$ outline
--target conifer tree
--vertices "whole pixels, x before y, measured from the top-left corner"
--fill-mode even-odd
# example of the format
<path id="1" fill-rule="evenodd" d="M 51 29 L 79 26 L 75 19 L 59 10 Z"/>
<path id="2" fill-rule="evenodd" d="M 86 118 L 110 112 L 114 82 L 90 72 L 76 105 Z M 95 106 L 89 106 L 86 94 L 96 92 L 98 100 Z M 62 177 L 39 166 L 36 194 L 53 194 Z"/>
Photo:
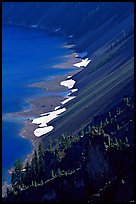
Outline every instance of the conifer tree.
<path id="1" fill-rule="evenodd" d="M 52 178 L 56 177 L 55 176 L 53 168 L 51 171 Z"/>
<path id="2" fill-rule="evenodd" d="M 84 132 L 83 127 L 80 132 L 80 136 L 84 137 L 82 136 L 84 136 Z"/>
<path id="3" fill-rule="evenodd" d="M 120 116 L 121 111 L 120 108 L 117 108 L 117 112 L 116 110 L 118 116 L 119 114 Z"/>
<path id="4" fill-rule="evenodd" d="M 117 126 L 117 130 L 121 129 L 120 128 L 118 123 Z"/>
<path id="5" fill-rule="evenodd" d="M 20 185 L 21 181 L 22 174 L 21 170 L 22 172 L 22 161 L 19 159 L 15 161 L 17 162 L 14 163 L 14 171 L 12 172 L 11 179 L 11 180 L 13 187 L 15 183 L 17 186 Z"/>
<path id="6" fill-rule="evenodd" d="M 7 196 L 9 196 L 10 192 L 9 188 L 7 188 L 6 193 Z"/>
<path id="7" fill-rule="evenodd" d="M 58 175 L 61 176 L 61 171 L 59 167 L 58 170 Z"/>
<path id="8" fill-rule="evenodd" d="M 34 186 L 34 181 L 32 179 L 32 186 Z"/>
<path id="9" fill-rule="evenodd" d="M 34 157 L 33 158 L 35 171 L 36 173 L 38 169 L 37 170 L 38 166 L 38 159 L 36 149 L 34 152 Z"/>
<path id="10" fill-rule="evenodd" d="M 109 111 L 108 115 L 109 113 L 109 117 L 111 117 L 111 112 Z"/>
<path id="11" fill-rule="evenodd" d="M 38 165 L 38 169 L 39 177 L 41 177 L 43 179 L 44 178 L 45 168 L 44 153 L 44 148 L 42 144 L 43 143 L 40 143 L 38 149 L 38 158 L 39 156 Z"/>
<path id="12" fill-rule="evenodd" d="M 59 163 L 60 161 L 60 152 L 58 139 L 56 139 L 56 156 Z"/>
<path id="13" fill-rule="evenodd" d="M 65 135 L 66 134 L 62 133 L 62 146 L 65 150 L 66 146 L 66 140 Z"/>
<path id="14" fill-rule="evenodd" d="M 70 148 L 71 146 L 71 140 L 69 136 L 67 136 L 66 139 L 66 144 L 67 148 Z"/>
<path id="15" fill-rule="evenodd" d="M 14 170 L 11 175 L 11 181 L 13 187 L 16 182 L 16 176 Z"/>
<path id="16" fill-rule="evenodd" d="M 51 137 L 49 140 L 49 150 L 52 154 L 53 150 L 53 143 Z"/>
<path id="17" fill-rule="evenodd" d="M 87 133 L 90 133 L 91 132 L 91 128 L 89 124 L 87 127 Z"/>
<path id="18" fill-rule="evenodd" d="M 31 164 L 31 179 L 35 181 L 37 180 L 38 168 L 38 162 L 37 153 L 35 149 L 33 157 Z"/>
<path id="19" fill-rule="evenodd" d="M 78 133 L 76 136 L 76 141 L 78 142 L 80 139 L 80 135 Z"/>
<path id="20" fill-rule="evenodd" d="M 56 141 L 56 149 L 59 149 L 59 142 L 57 138 Z"/>
<path id="21" fill-rule="evenodd" d="M 107 126 L 109 123 L 108 119 L 106 117 L 105 122 Z"/>
<path id="22" fill-rule="evenodd" d="M 25 174 L 25 181 L 27 185 L 29 184 L 30 176 L 30 166 L 28 162 L 27 161 L 25 168 L 26 169 Z"/>
<path id="23" fill-rule="evenodd" d="M 125 137 L 126 142 L 128 145 L 128 139 L 129 138 Z"/>

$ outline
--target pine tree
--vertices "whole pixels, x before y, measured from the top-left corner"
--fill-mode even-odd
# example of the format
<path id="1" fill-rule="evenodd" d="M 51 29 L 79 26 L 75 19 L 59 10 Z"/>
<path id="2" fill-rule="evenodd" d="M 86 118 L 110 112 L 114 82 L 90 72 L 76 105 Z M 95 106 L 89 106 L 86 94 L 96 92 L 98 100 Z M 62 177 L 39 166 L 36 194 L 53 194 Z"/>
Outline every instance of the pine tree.
<path id="1" fill-rule="evenodd" d="M 91 133 L 91 128 L 89 124 L 87 127 L 87 133 Z"/>
<path id="2" fill-rule="evenodd" d="M 76 136 L 76 141 L 78 142 L 80 139 L 80 135 L 78 133 Z"/>
<path id="3" fill-rule="evenodd" d="M 118 123 L 117 126 L 117 130 L 121 129 L 120 128 Z"/>
<path id="4" fill-rule="evenodd" d="M 38 159 L 36 149 L 34 152 L 33 163 L 34 161 L 34 167 L 35 173 L 37 173 L 38 167 Z"/>
<path id="5" fill-rule="evenodd" d="M 30 175 L 30 166 L 28 162 L 27 161 L 25 168 L 26 169 L 25 174 L 25 181 L 26 185 L 29 185 Z"/>
<path id="6" fill-rule="evenodd" d="M 84 132 L 83 127 L 80 132 L 80 136 L 83 137 L 84 136 Z"/>
<path id="7" fill-rule="evenodd" d="M 56 141 L 56 149 L 59 149 L 59 142 L 57 138 Z"/>
<path id="8" fill-rule="evenodd" d="M 49 138 L 49 150 L 52 154 L 53 150 L 53 143 L 51 138 Z"/>
<path id="9" fill-rule="evenodd" d="M 38 168 L 39 178 L 40 176 L 43 180 L 44 179 L 45 169 L 44 153 L 44 148 L 42 144 L 43 143 L 40 143 L 38 149 L 38 159 L 39 157 L 38 164 Z"/>
<path id="10" fill-rule="evenodd" d="M 16 176 L 14 170 L 11 175 L 11 181 L 13 187 L 16 182 Z"/>
<path id="11" fill-rule="evenodd" d="M 126 105 L 129 106 L 129 98 L 127 96 L 126 101 Z"/>
<path id="12" fill-rule="evenodd" d="M 52 178 L 56 177 L 55 176 L 53 168 L 51 171 Z"/>
<path id="13" fill-rule="evenodd" d="M 58 139 L 54 140 L 56 141 L 56 152 L 55 152 L 57 159 L 58 162 L 60 162 L 61 158 L 60 159 L 60 154 L 59 143 Z"/>
<path id="14" fill-rule="evenodd" d="M 71 147 L 71 140 L 69 136 L 66 136 L 65 141 L 65 149 L 67 149 Z"/>
<path id="15" fill-rule="evenodd" d="M 16 191 L 14 191 L 14 196 L 17 196 L 18 194 L 18 192 Z"/>
<path id="16" fill-rule="evenodd" d="M 108 119 L 106 117 L 105 122 L 107 126 L 109 123 Z"/>
<path id="17" fill-rule="evenodd" d="M 44 183 L 42 179 L 41 181 L 41 185 L 45 184 Z"/>
<path id="18" fill-rule="evenodd" d="M 120 138 L 119 140 L 118 143 L 119 141 L 119 146 L 122 146 L 123 144 L 122 140 Z"/>
<path id="19" fill-rule="evenodd" d="M 34 186 L 34 181 L 32 179 L 32 186 Z"/>
<path id="20" fill-rule="evenodd" d="M 128 145 L 128 139 L 129 138 L 125 137 L 126 142 Z"/>
<path id="21" fill-rule="evenodd" d="M 64 134 L 63 132 L 62 137 L 62 147 L 65 149 L 67 149 L 71 147 L 71 141 L 72 143 L 70 136 L 69 137 L 66 133 Z"/>
<path id="22" fill-rule="evenodd" d="M 109 135 L 108 138 L 108 146 L 111 146 L 111 141 Z"/>
<path id="23" fill-rule="evenodd" d="M 124 99 L 124 104 L 127 106 L 129 106 L 129 98 L 127 97 L 125 98 Z"/>
<path id="24" fill-rule="evenodd" d="M 38 162 L 37 153 L 35 149 L 33 157 L 31 164 L 31 179 L 35 181 L 38 179 L 38 174 L 37 176 L 38 172 Z"/>
<path id="25" fill-rule="evenodd" d="M 117 149 L 120 147 L 119 143 L 116 137 L 115 140 L 115 145 Z"/>
<path id="26" fill-rule="evenodd" d="M 62 146 L 65 150 L 66 146 L 66 140 L 65 135 L 66 134 L 62 133 Z"/>
<path id="27" fill-rule="evenodd" d="M 14 163 L 14 171 L 12 173 L 11 177 L 11 181 L 13 186 L 16 184 L 17 187 L 21 182 L 22 172 L 22 161 L 19 159 L 15 161 L 17 162 Z"/>
<path id="28" fill-rule="evenodd" d="M 42 143 L 40 142 L 38 149 L 38 156 L 43 158 L 44 156 L 44 147 Z"/>
<path id="29" fill-rule="evenodd" d="M 7 188 L 6 193 L 7 196 L 9 196 L 10 192 L 9 188 Z"/>
<path id="30" fill-rule="evenodd" d="M 58 175 L 61 176 L 61 171 L 58 167 Z"/>
<path id="31" fill-rule="evenodd" d="M 68 145 L 70 149 L 72 143 L 71 138 L 72 137 L 68 136 Z"/>
<path id="32" fill-rule="evenodd" d="M 117 108 L 117 112 L 116 110 L 118 116 L 119 114 L 120 116 L 121 111 L 120 108 Z"/>
<path id="33" fill-rule="evenodd" d="M 25 189 L 25 185 L 23 183 L 22 185 L 22 189 Z"/>
<path id="34" fill-rule="evenodd" d="M 109 110 L 109 117 L 111 117 L 111 112 Z"/>

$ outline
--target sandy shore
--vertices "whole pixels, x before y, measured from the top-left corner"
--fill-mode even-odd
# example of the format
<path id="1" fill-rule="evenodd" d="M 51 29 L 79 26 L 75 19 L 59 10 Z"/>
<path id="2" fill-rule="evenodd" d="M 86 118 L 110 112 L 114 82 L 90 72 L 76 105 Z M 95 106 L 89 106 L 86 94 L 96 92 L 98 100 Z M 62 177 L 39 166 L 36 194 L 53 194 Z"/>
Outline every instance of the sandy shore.
<path id="1" fill-rule="evenodd" d="M 7 116 L 12 118 L 25 117 L 26 119 L 24 123 L 24 127 L 20 130 L 20 136 L 29 139 L 32 143 L 32 147 L 33 151 L 29 154 L 24 162 L 24 166 L 25 165 L 27 161 L 31 161 L 32 157 L 32 155 L 35 149 L 37 150 L 41 138 L 34 135 L 34 130 L 39 126 L 37 125 L 32 123 L 33 118 L 40 116 L 40 114 L 52 111 L 56 108 L 54 107 L 60 106 L 62 101 L 64 101 L 65 96 L 61 96 L 57 94 L 60 92 L 64 92 L 64 93 L 68 91 L 68 88 L 59 84 L 63 81 L 66 80 L 69 75 L 72 76 L 82 70 L 78 68 L 74 70 L 76 71 L 69 72 L 65 75 L 58 76 L 50 78 L 48 81 L 43 81 L 38 83 L 34 83 L 28 86 L 29 89 L 29 87 L 33 87 L 45 89 L 45 95 L 39 96 L 34 98 L 30 98 L 26 101 L 31 105 L 31 108 L 27 110 L 20 112 L 11 113 Z M 69 64 L 72 64 L 76 62 L 80 59 L 75 59 L 75 54 L 72 53 L 72 54 L 65 56 L 68 60 L 60 67 L 60 65 L 59 64 L 53 67 L 68 68 Z M 47 96 L 48 92 L 53 94 L 51 96 Z M 70 69 L 72 68 L 74 67 L 70 67 Z"/>
<path id="2" fill-rule="evenodd" d="M 77 53 L 75 52 L 72 53 L 68 55 L 64 55 L 65 58 L 67 58 L 67 61 L 66 62 L 54 65 L 53 67 L 58 68 L 67 68 L 72 69 L 70 68 L 75 68 L 74 64 L 75 64 L 81 61 L 81 60 L 82 59 L 78 58 L 75 57 Z"/>
<path id="3" fill-rule="evenodd" d="M 45 90 L 45 95 L 34 97 L 36 98 L 29 98 L 27 101 L 31 108 L 24 111 L 12 113 L 7 114 L 8 119 L 14 119 L 23 117 L 23 128 L 20 131 L 19 135 L 31 141 L 32 145 L 32 153 L 28 154 L 26 158 L 23 162 L 23 166 L 25 167 L 26 163 L 31 161 L 33 156 L 34 150 L 38 150 L 39 142 L 41 141 L 41 137 L 36 137 L 34 134 L 34 130 L 39 127 L 38 126 L 38 125 L 32 123 L 33 119 L 40 116 L 40 114 L 52 111 L 58 106 L 64 105 L 61 102 L 65 100 L 64 97 L 66 96 L 62 95 L 70 90 L 67 87 L 60 85 L 61 82 L 66 80 L 66 79 L 70 78 L 83 69 L 84 68 L 77 68 L 72 65 L 81 61 L 81 59 L 75 57 L 77 52 L 70 53 L 72 54 L 61 56 L 67 60 L 63 63 L 57 64 L 50 68 L 69 68 L 69 72 L 65 75 L 58 76 L 50 78 L 49 80 L 40 82 L 38 83 L 34 83 L 28 86 L 28 87 L 41 88 Z M 9 187 L 10 189 L 11 185 L 11 184 L 4 183 L 2 187 L 2 195 L 4 196 L 6 192 L 5 188 Z M 74 45 L 67 45 L 65 44 L 62 46 L 68 49 L 74 48 Z M 9 170 L 10 174 L 13 170 L 13 167 Z M 74 71 L 70 70 L 74 68 L 75 69 Z M 61 91 L 63 93 L 60 96 Z"/>
<path id="4" fill-rule="evenodd" d="M 28 88 L 30 87 L 37 88 L 41 88 L 45 91 L 45 95 L 43 94 L 34 98 L 29 98 L 27 101 L 31 108 L 28 109 L 24 111 L 11 113 L 7 114 L 7 117 L 10 119 L 23 118 L 23 127 L 20 131 L 19 135 L 22 137 L 26 138 L 31 141 L 32 145 L 32 153 L 28 154 L 24 162 L 23 161 L 23 165 L 25 168 L 26 162 L 31 162 L 34 151 L 38 149 L 39 143 L 41 141 L 41 137 L 36 137 L 34 134 L 34 130 L 38 128 L 38 125 L 32 123 L 33 119 L 40 116 L 40 114 L 53 111 L 57 106 L 63 106 L 62 100 L 63 102 L 69 99 L 64 99 L 65 95 L 63 95 L 69 91 L 68 87 L 61 85 L 61 82 L 66 80 L 70 78 L 82 70 L 84 68 L 77 68 L 73 65 L 81 61 L 81 59 L 75 57 L 77 52 L 70 53 L 72 54 L 61 56 L 67 60 L 63 63 L 57 64 L 50 68 L 69 68 L 69 72 L 65 75 L 64 75 L 53 77 L 46 81 L 43 81 L 29 85 L 28 84 Z M 74 45 L 63 45 L 64 48 L 70 49 L 74 47 Z M 13 168 L 9 170 L 10 174 L 13 170 Z M 74 68 L 74 71 L 70 70 Z M 61 91 L 63 93 L 60 96 Z M 4 186 L 5 189 L 5 185 L 8 185 L 6 183 Z"/>
<path id="5" fill-rule="evenodd" d="M 63 63 L 57 64 L 50 68 L 64 68 L 69 68 L 69 72 L 65 75 L 63 75 L 55 77 L 50 78 L 48 81 L 43 81 L 38 83 L 34 83 L 28 86 L 28 88 L 31 87 L 40 88 L 45 89 L 45 95 L 39 96 L 34 98 L 30 98 L 26 101 L 31 105 L 31 108 L 24 111 L 12 113 L 8 113 L 6 117 L 9 119 L 16 119 L 23 117 L 23 120 L 22 122 L 24 126 L 23 127 L 20 131 L 19 135 L 22 137 L 26 138 L 31 141 L 32 145 L 32 153 L 28 154 L 24 162 L 23 161 L 23 166 L 25 166 L 27 162 L 31 162 L 34 151 L 38 149 L 39 143 L 41 141 L 41 137 L 37 137 L 34 135 L 34 131 L 38 126 L 38 125 L 31 123 L 34 118 L 39 116 L 40 114 L 52 111 L 58 106 L 62 105 L 61 102 L 64 101 L 64 96 L 58 95 L 58 92 L 64 92 L 64 93 L 68 91 L 68 88 L 64 86 L 60 85 L 60 82 L 66 80 L 68 76 L 72 76 L 82 70 L 82 68 L 77 68 L 72 65 L 81 61 L 81 59 L 75 57 L 77 53 L 73 51 L 73 53 L 66 55 L 62 56 L 66 61 Z M 75 45 L 71 45 L 63 44 L 65 45 L 61 45 L 67 49 L 72 49 L 76 46 Z M 5 183 L 2 188 L 2 195 L 8 185 L 7 183 Z M 10 174 L 13 170 L 13 167 L 9 170 Z M 47 93 L 52 93 L 51 96 L 46 96 L 49 94 Z M 75 69 L 74 71 L 70 70 L 74 68 Z M 12 185 L 10 184 L 9 184 L 9 188 Z"/>

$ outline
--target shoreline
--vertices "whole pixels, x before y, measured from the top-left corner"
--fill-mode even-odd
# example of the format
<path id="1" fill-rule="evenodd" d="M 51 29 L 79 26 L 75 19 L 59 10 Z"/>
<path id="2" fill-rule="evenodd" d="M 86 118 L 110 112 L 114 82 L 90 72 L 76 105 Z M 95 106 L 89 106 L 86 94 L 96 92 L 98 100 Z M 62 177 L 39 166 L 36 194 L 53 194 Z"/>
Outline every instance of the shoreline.
<path id="1" fill-rule="evenodd" d="M 42 114 L 48 112 L 54 111 L 54 109 L 58 106 L 64 105 L 60 103 L 68 96 L 68 92 L 69 90 L 68 88 L 61 85 L 60 84 L 61 81 L 66 80 L 69 75 L 72 77 L 73 76 L 77 73 L 83 69 L 79 69 L 72 72 L 68 72 L 67 74 L 59 76 L 59 75 L 47 81 L 43 82 L 34 83 L 29 86 L 34 87 L 49 89 L 44 93 L 52 92 L 53 94 L 54 95 L 46 96 L 39 96 L 34 99 L 31 99 L 27 102 L 31 105 L 31 109 L 30 109 L 26 111 L 18 112 L 17 111 L 16 116 L 28 116 L 28 121 L 25 121 L 24 126 L 20 131 L 19 135 L 22 137 L 29 139 L 32 142 L 33 146 L 32 151 L 26 160 L 26 162 L 29 161 L 31 161 L 32 153 L 33 155 L 34 150 L 37 150 L 39 142 L 41 141 L 41 138 L 34 135 L 34 130 L 39 127 L 38 126 L 37 124 L 32 123 L 33 120 L 29 118 L 34 117 L 39 117 L 41 113 Z M 58 94 L 59 93 L 66 93 L 66 94 L 61 96 L 56 94 Z"/>
<path id="2" fill-rule="evenodd" d="M 28 109 L 23 111 L 12 113 L 6 114 L 12 118 L 13 117 L 21 117 L 25 116 L 26 120 L 23 125 L 23 128 L 19 131 L 19 135 L 24 138 L 28 139 L 31 142 L 32 146 L 32 151 L 27 155 L 25 160 L 23 160 L 23 168 L 24 168 L 27 162 L 31 162 L 34 151 L 38 149 L 39 143 L 41 140 L 40 138 L 35 136 L 34 134 L 34 130 L 39 126 L 37 125 L 32 123 L 32 117 L 39 117 L 39 115 L 46 112 L 53 111 L 56 106 L 61 106 L 62 104 L 61 103 L 65 98 L 69 94 L 63 95 L 58 95 L 59 92 L 68 92 L 69 90 L 68 88 L 61 85 L 60 86 L 60 82 L 69 78 L 71 78 L 76 74 L 82 70 L 84 68 L 76 68 L 71 66 L 70 64 L 73 64 L 79 62 L 80 60 L 79 58 L 75 58 L 75 52 L 67 55 L 63 55 L 63 56 L 66 60 L 65 62 L 52 66 L 51 69 L 56 68 L 60 69 L 58 68 L 64 69 L 69 67 L 70 65 L 69 71 L 64 75 L 59 75 L 52 77 L 48 80 L 43 82 L 43 81 L 29 85 L 27 86 L 29 87 L 40 88 L 45 89 L 45 95 L 43 96 L 38 96 L 35 98 L 30 98 L 27 102 L 27 103 L 32 106 Z M 65 49 L 69 49 L 72 48 L 67 45 L 64 45 Z M 13 170 L 13 166 L 10 170 L 8 170 L 9 174 L 11 174 Z M 53 94 L 49 96 L 46 95 L 48 92 Z M 3 189 L 5 186 L 5 181 L 3 185 L 2 183 Z M 75 70 L 73 71 L 70 70 L 74 68 Z M 11 185 L 8 183 L 6 183 L 6 185 Z"/>
<path id="3" fill-rule="evenodd" d="M 75 52 L 72 53 L 68 55 L 64 55 L 63 57 L 67 58 L 67 61 L 62 63 L 57 64 L 52 67 L 57 68 L 59 68 L 64 69 L 62 68 L 67 68 L 72 69 L 70 68 L 75 68 L 74 64 L 79 63 L 81 60 L 81 58 L 76 58 L 77 53 Z"/>

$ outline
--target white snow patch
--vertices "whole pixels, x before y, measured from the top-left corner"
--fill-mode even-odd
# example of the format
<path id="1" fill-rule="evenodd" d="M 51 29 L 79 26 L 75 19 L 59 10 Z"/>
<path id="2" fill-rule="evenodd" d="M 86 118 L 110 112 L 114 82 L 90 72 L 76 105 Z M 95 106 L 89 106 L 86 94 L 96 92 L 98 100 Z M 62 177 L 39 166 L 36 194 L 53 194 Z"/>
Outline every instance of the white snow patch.
<path id="1" fill-rule="evenodd" d="M 48 132 L 52 131 L 54 127 L 52 126 L 48 126 L 47 124 L 51 121 L 57 117 L 62 113 L 66 111 L 66 108 L 61 108 L 60 110 L 60 106 L 56 106 L 58 107 L 55 107 L 54 111 L 49 112 L 40 114 L 41 117 L 40 117 L 33 119 L 32 123 L 40 125 L 39 126 L 34 132 L 35 136 L 39 137 L 43 135 L 48 133 Z M 72 79 L 68 80 L 66 80 L 61 82 L 60 84 L 64 86 L 69 88 L 70 90 L 71 88 L 70 93 L 68 95 L 77 91 L 79 90 L 77 89 L 71 89 L 73 87 L 76 82 Z M 71 100 L 75 98 L 77 96 L 67 96 L 69 97 L 65 99 L 65 100 L 60 103 L 63 104 L 64 104 Z M 71 77 L 70 75 L 69 78 Z"/>
<path id="2" fill-rule="evenodd" d="M 43 114 L 44 116 L 37 118 L 35 118 L 32 122 L 32 123 L 37 124 L 39 125 L 39 129 L 38 127 L 34 132 L 35 136 L 39 137 L 40 136 L 45 134 L 53 130 L 54 127 L 52 126 L 47 126 L 47 123 L 54 119 L 55 118 L 59 116 L 59 114 L 64 113 L 62 112 L 66 111 L 66 108 L 62 108 L 62 109 L 57 110 L 47 113 L 49 114 L 45 113 Z"/>
<path id="3" fill-rule="evenodd" d="M 70 91 L 67 95 L 67 96 L 71 95 L 71 93 Z"/>
<path id="4" fill-rule="evenodd" d="M 52 126 L 47 126 L 49 127 L 37 128 L 34 132 L 35 136 L 39 137 L 43 135 L 48 133 L 48 132 L 52 131 L 54 127 Z"/>
<path id="5" fill-rule="evenodd" d="M 71 93 L 73 93 L 79 90 L 77 89 L 71 89 L 69 93 L 68 92 L 67 96 L 71 95 Z"/>
<path id="6" fill-rule="evenodd" d="M 77 89 L 72 89 L 71 92 L 73 93 L 79 90 Z"/>
<path id="7" fill-rule="evenodd" d="M 35 118 L 32 122 L 32 123 L 40 125 L 38 126 L 40 127 L 44 127 L 48 125 L 46 124 L 55 118 L 59 116 L 59 114 L 64 113 L 62 112 L 66 111 L 66 108 L 63 108 L 61 109 L 50 112 L 48 113 L 50 114 L 37 118 Z"/>
<path id="8" fill-rule="evenodd" d="M 71 78 L 72 76 L 69 75 L 67 78 Z"/>
<path id="9" fill-rule="evenodd" d="M 91 60 L 90 61 L 88 58 L 84 59 L 80 62 L 73 65 L 80 68 L 81 67 L 85 67 L 89 64 Z"/>
<path id="10" fill-rule="evenodd" d="M 68 80 L 66 80 L 61 82 L 60 84 L 64 86 L 69 88 L 70 89 L 73 87 L 76 82 L 72 79 Z"/>
<path id="11" fill-rule="evenodd" d="M 63 104 L 64 104 L 71 100 L 75 98 L 77 96 L 73 96 L 69 97 L 60 103 Z"/>
<path id="12" fill-rule="evenodd" d="M 56 110 L 60 108 L 60 106 L 57 106 L 57 108 L 56 106 L 54 110 Z"/>
<path id="13" fill-rule="evenodd" d="M 50 112 L 45 113 L 39 115 L 41 116 L 46 116 L 50 114 Z"/>

